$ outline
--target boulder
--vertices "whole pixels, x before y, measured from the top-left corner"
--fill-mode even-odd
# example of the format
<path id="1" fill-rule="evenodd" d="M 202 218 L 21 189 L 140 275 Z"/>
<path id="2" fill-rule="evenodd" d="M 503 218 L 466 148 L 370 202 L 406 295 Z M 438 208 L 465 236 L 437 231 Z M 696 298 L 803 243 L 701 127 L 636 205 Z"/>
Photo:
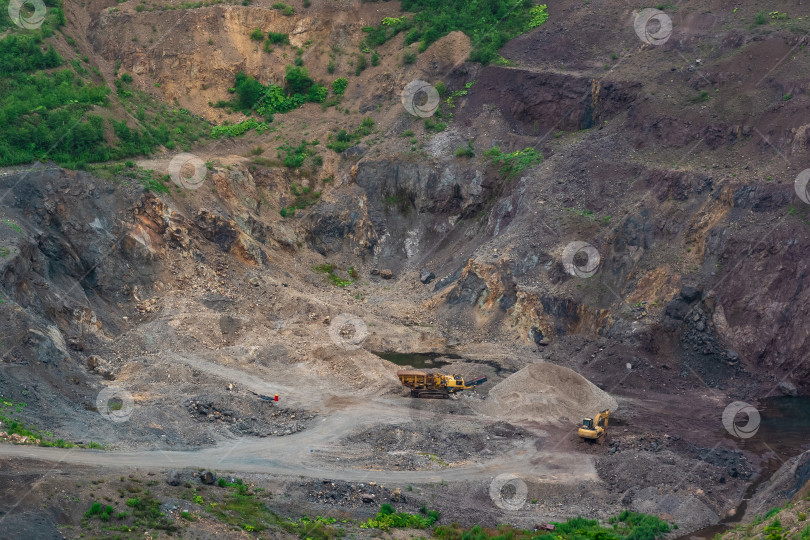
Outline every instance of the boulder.
<path id="1" fill-rule="evenodd" d="M 407 502 L 405 497 L 403 496 L 400 488 L 396 488 L 393 492 L 390 498 L 391 501 L 397 503 L 405 503 Z"/>
<path id="2" fill-rule="evenodd" d="M 420 281 L 424 284 L 429 284 L 436 277 L 434 273 L 427 270 L 423 270 L 420 274 Z"/>
<path id="3" fill-rule="evenodd" d="M 784 395 L 794 397 L 798 395 L 798 391 L 795 385 L 787 381 L 783 381 L 779 383 L 778 388 Z"/>
<path id="4" fill-rule="evenodd" d="M 393 276 L 393 271 L 389 269 L 384 269 L 380 271 L 380 276 L 384 279 L 391 279 Z"/>
<path id="5" fill-rule="evenodd" d="M 102 362 L 101 358 L 95 355 L 87 356 L 86 362 L 87 368 L 92 371 L 98 369 Z"/>
<path id="6" fill-rule="evenodd" d="M 680 295 L 685 301 L 690 303 L 695 301 L 699 299 L 702 293 L 701 289 L 691 286 L 685 286 L 680 290 Z"/>
<path id="7" fill-rule="evenodd" d="M 179 474 L 174 470 L 169 470 L 167 473 L 167 483 L 171 486 L 178 486 L 180 483 Z"/>
<path id="8" fill-rule="evenodd" d="M 200 480 L 203 484 L 210 485 L 214 484 L 216 482 L 216 478 L 214 474 L 210 471 L 206 471 L 200 475 Z"/>
<path id="9" fill-rule="evenodd" d="M 683 320 L 686 316 L 689 310 L 689 304 L 683 300 L 677 299 L 672 301 L 666 306 L 665 311 L 665 315 L 673 319 L 678 320 Z"/>

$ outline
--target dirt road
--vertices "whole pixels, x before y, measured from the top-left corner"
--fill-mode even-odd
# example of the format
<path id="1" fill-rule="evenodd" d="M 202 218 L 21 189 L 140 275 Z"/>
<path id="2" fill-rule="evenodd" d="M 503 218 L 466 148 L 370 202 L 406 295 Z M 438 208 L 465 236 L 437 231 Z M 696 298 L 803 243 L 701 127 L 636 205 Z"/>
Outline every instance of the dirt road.
<path id="1" fill-rule="evenodd" d="M 351 481 L 367 480 L 420 482 L 457 481 L 496 476 L 503 473 L 523 474 L 548 483 L 580 483 L 584 481 L 599 481 L 591 456 L 566 452 L 535 451 L 535 441 L 530 439 L 523 442 L 512 451 L 494 458 L 446 468 L 440 471 L 369 470 L 343 467 L 340 462 L 355 455 L 354 448 L 341 443 L 341 438 L 351 430 L 366 426 L 381 430 L 390 429 L 408 421 L 408 410 L 378 401 L 355 405 L 318 419 L 312 427 L 300 433 L 280 438 L 236 438 L 199 451 L 173 451 L 155 450 L 128 452 L 117 452 L 7 445 L 0 446 L 0 458 L 20 457 L 51 461 L 57 466 L 61 463 L 87 465 L 116 469 L 131 468 L 154 470 L 172 468 L 198 467 L 224 471 L 295 475 Z"/>

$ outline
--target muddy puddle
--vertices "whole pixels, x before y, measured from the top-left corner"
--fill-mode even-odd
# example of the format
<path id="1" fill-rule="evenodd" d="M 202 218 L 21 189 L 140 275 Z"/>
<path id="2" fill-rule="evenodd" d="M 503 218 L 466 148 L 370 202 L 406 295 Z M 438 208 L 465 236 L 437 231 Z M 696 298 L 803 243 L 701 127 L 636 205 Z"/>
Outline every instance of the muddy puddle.
<path id="1" fill-rule="evenodd" d="M 761 469 L 753 478 L 737 508 L 734 516 L 725 518 L 719 524 L 696 531 L 679 538 L 710 539 L 734 526 L 745 518 L 748 502 L 760 486 L 774 474 L 784 462 L 810 448 L 810 439 L 806 436 L 810 428 L 810 396 L 788 397 L 781 396 L 760 400 L 757 408 L 761 416 L 759 427 L 754 436 L 746 439 L 735 440 L 740 449 L 751 452 L 759 456 Z M 724 431 L 724 437 L 733 437 Z M 747 423 L 743 414 L 742 424 Z"/>
<path id="2" fill-rule="evenodd" d="M 450 354 L 438 353 L 409 353 L 387 352 L 374 352 L 372 353 L 399 366 L 409 366 L 415 369 L 436 369 L 451 364 L 450 360 L 462 360 L 460 356 Z"/>

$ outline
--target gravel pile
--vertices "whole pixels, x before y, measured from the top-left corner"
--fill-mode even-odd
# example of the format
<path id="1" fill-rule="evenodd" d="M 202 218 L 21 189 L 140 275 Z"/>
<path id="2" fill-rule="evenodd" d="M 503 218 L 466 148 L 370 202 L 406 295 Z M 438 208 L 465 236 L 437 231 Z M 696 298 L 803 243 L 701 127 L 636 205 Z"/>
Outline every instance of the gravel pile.
<path id="1" fill-rule="evenodd" d="M 567 368 L 549 363 L 535 363 L 524 368 L 510 376 L 492 388 L 487 398 L 480 405 L 482 413 L 492 417 L 513 421 L 521 420 L 548 423 L 580 423 L 584 417 L 592 417 L 604 409 L 616 410 L 617 404 L 615 399 L 577 373 Z"/>

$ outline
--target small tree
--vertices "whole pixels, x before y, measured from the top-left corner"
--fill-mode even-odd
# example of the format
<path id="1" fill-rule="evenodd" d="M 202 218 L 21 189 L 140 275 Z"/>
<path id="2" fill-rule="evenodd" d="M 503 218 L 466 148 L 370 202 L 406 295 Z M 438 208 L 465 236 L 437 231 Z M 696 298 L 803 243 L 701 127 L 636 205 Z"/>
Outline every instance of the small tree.
<path id="1" fill-rule="evenodd" d="M 314 80 L 309 77 L 307 69 L 304 67 L 287 66 L 285 79 L 289 90 L 291 94 L 307 94 L 309 90 L 314 84 Z"/>

